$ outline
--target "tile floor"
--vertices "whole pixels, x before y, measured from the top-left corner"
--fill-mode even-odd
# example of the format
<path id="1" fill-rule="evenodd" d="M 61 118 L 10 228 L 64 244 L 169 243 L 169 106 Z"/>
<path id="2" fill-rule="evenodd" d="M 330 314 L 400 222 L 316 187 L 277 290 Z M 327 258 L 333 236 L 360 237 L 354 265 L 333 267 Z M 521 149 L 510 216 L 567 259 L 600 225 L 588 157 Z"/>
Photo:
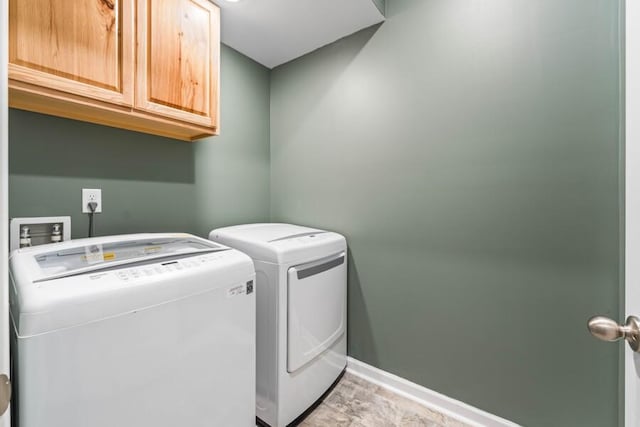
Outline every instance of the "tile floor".
<path id="1" fill-rule="evenodd" d="M 394 426 L 421 427 L 468 427 L 468 425 L 425 407 L 413 401 L 393 393 L 350 373 L 346 373 L 336 386 L 325 398 L 319 406 L 300 423 L 300 427 L 390 427 Z"/>

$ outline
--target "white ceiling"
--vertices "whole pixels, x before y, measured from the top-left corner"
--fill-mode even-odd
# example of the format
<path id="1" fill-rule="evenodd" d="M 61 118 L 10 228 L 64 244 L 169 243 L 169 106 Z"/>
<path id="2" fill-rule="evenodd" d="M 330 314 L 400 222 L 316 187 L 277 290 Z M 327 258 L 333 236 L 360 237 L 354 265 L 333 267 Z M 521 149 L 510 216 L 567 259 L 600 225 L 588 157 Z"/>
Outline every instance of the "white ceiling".
<path id="1" fill-rule="evenodd" d="M 221 38 L 223 43 L 246 55 L 269 68 L 275 67 L 360 30 L 383 21 L 384 17 L 372 0 L 240 0 L 234 3 L 223 0 L 215 0 L 221 8 Z"/>

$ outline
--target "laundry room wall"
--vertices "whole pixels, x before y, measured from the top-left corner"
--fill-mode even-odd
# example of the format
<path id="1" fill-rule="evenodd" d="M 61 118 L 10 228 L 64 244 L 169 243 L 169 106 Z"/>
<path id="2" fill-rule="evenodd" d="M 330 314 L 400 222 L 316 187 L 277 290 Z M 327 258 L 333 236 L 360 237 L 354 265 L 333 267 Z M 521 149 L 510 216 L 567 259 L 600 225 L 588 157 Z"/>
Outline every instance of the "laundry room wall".
<path id="1" fill-rule="evenodd" d="M 345 234 L 350 245 L 349 304 L 349 353 L 353 357 L 525 426 L 617 426 L 618 420 L 618 346 L 599 342 L 588 334 L 585 321 L 596 313 L 619 318 L 620 210 L 619 162 L 620 72 L 619 0 L 387 0 L 387 21 L 272 70 L 271 95 L 271 220 L 328 228 Z"/>
<path id="2" fill-rule="evenodd" d="M 13 109 L 10 110 L 10 191 L 10 217 L 65 215 L 72 216 L 72 238 L 86 237 L 88 228 L 87 214 L 81 214 L 81 188 L 102 188 L 104 211 L 96 216 L 96 232 L 100 235 L 141 232 L 180 231 L 206 236 L 212 228 L 242 222 L 268 221 L 269 214 L 269 70 L 224 45 L 221 54 L 221 135 L 190 143 L 124 130 Z"/>
<path id="3" fill-rule="evenodd" d="M 386 6 L 385 4 L 386 0 L 373 0 L 373 1 L 376 6 L 384 16 L 385 13 Z"/>

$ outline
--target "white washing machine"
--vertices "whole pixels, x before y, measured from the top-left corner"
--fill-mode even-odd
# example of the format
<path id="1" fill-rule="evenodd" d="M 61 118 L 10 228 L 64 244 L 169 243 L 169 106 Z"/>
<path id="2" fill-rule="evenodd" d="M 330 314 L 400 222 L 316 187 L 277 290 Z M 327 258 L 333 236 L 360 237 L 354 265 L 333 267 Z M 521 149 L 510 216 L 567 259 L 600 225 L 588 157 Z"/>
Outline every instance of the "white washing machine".
<path id="1" fill-rule="evenodd" d="M 256 272 L 257 318 L 257 384 L 256 413 L 261 423 L 276 427 L 286 426 L 298 418 L 318 400 L 340 376 L 346 366 L 346 326 L 347 322 L 346 299 L 347 267 L 345 238 L 337 233 L 287 224 L 248 224 L 212 230 L 208 238 L 244 252 L 253 258 Z"/>
<path id="2" fill-rule="evenodd" d="M 254 271 L 251 259 L 239 251 L 187 234 L 139 234 L 76 240 L 13 251 L 10 260 L 11 315 L 13 326 L 13 355 L 16 405 L 19 427 L 96 427 L 255 426 L 255 294 L 253 290 Z"/>

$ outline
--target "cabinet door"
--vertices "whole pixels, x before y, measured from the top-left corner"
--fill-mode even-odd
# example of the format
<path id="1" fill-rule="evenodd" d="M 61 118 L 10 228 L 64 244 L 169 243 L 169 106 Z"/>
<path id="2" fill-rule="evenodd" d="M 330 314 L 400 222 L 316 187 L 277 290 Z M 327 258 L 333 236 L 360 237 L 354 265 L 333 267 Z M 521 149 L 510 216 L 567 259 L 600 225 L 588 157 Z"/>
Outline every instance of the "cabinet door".
<path id="1" fill-rule="evenodd" d="M 135 108 L 163 116 L 210 127 L 217 127 L 218 117 L 219 26 L 219 8 L 206 0 L 138 0 L 137 33 L 137 63 Z"/>
<path id="2" fill-rule="evenodd" d="M 9 0 L 10 19 L 9 54 L 9 79 L 120 105 L 133 106 L 133 85 L 134 35 L 133 0 Z"/>

